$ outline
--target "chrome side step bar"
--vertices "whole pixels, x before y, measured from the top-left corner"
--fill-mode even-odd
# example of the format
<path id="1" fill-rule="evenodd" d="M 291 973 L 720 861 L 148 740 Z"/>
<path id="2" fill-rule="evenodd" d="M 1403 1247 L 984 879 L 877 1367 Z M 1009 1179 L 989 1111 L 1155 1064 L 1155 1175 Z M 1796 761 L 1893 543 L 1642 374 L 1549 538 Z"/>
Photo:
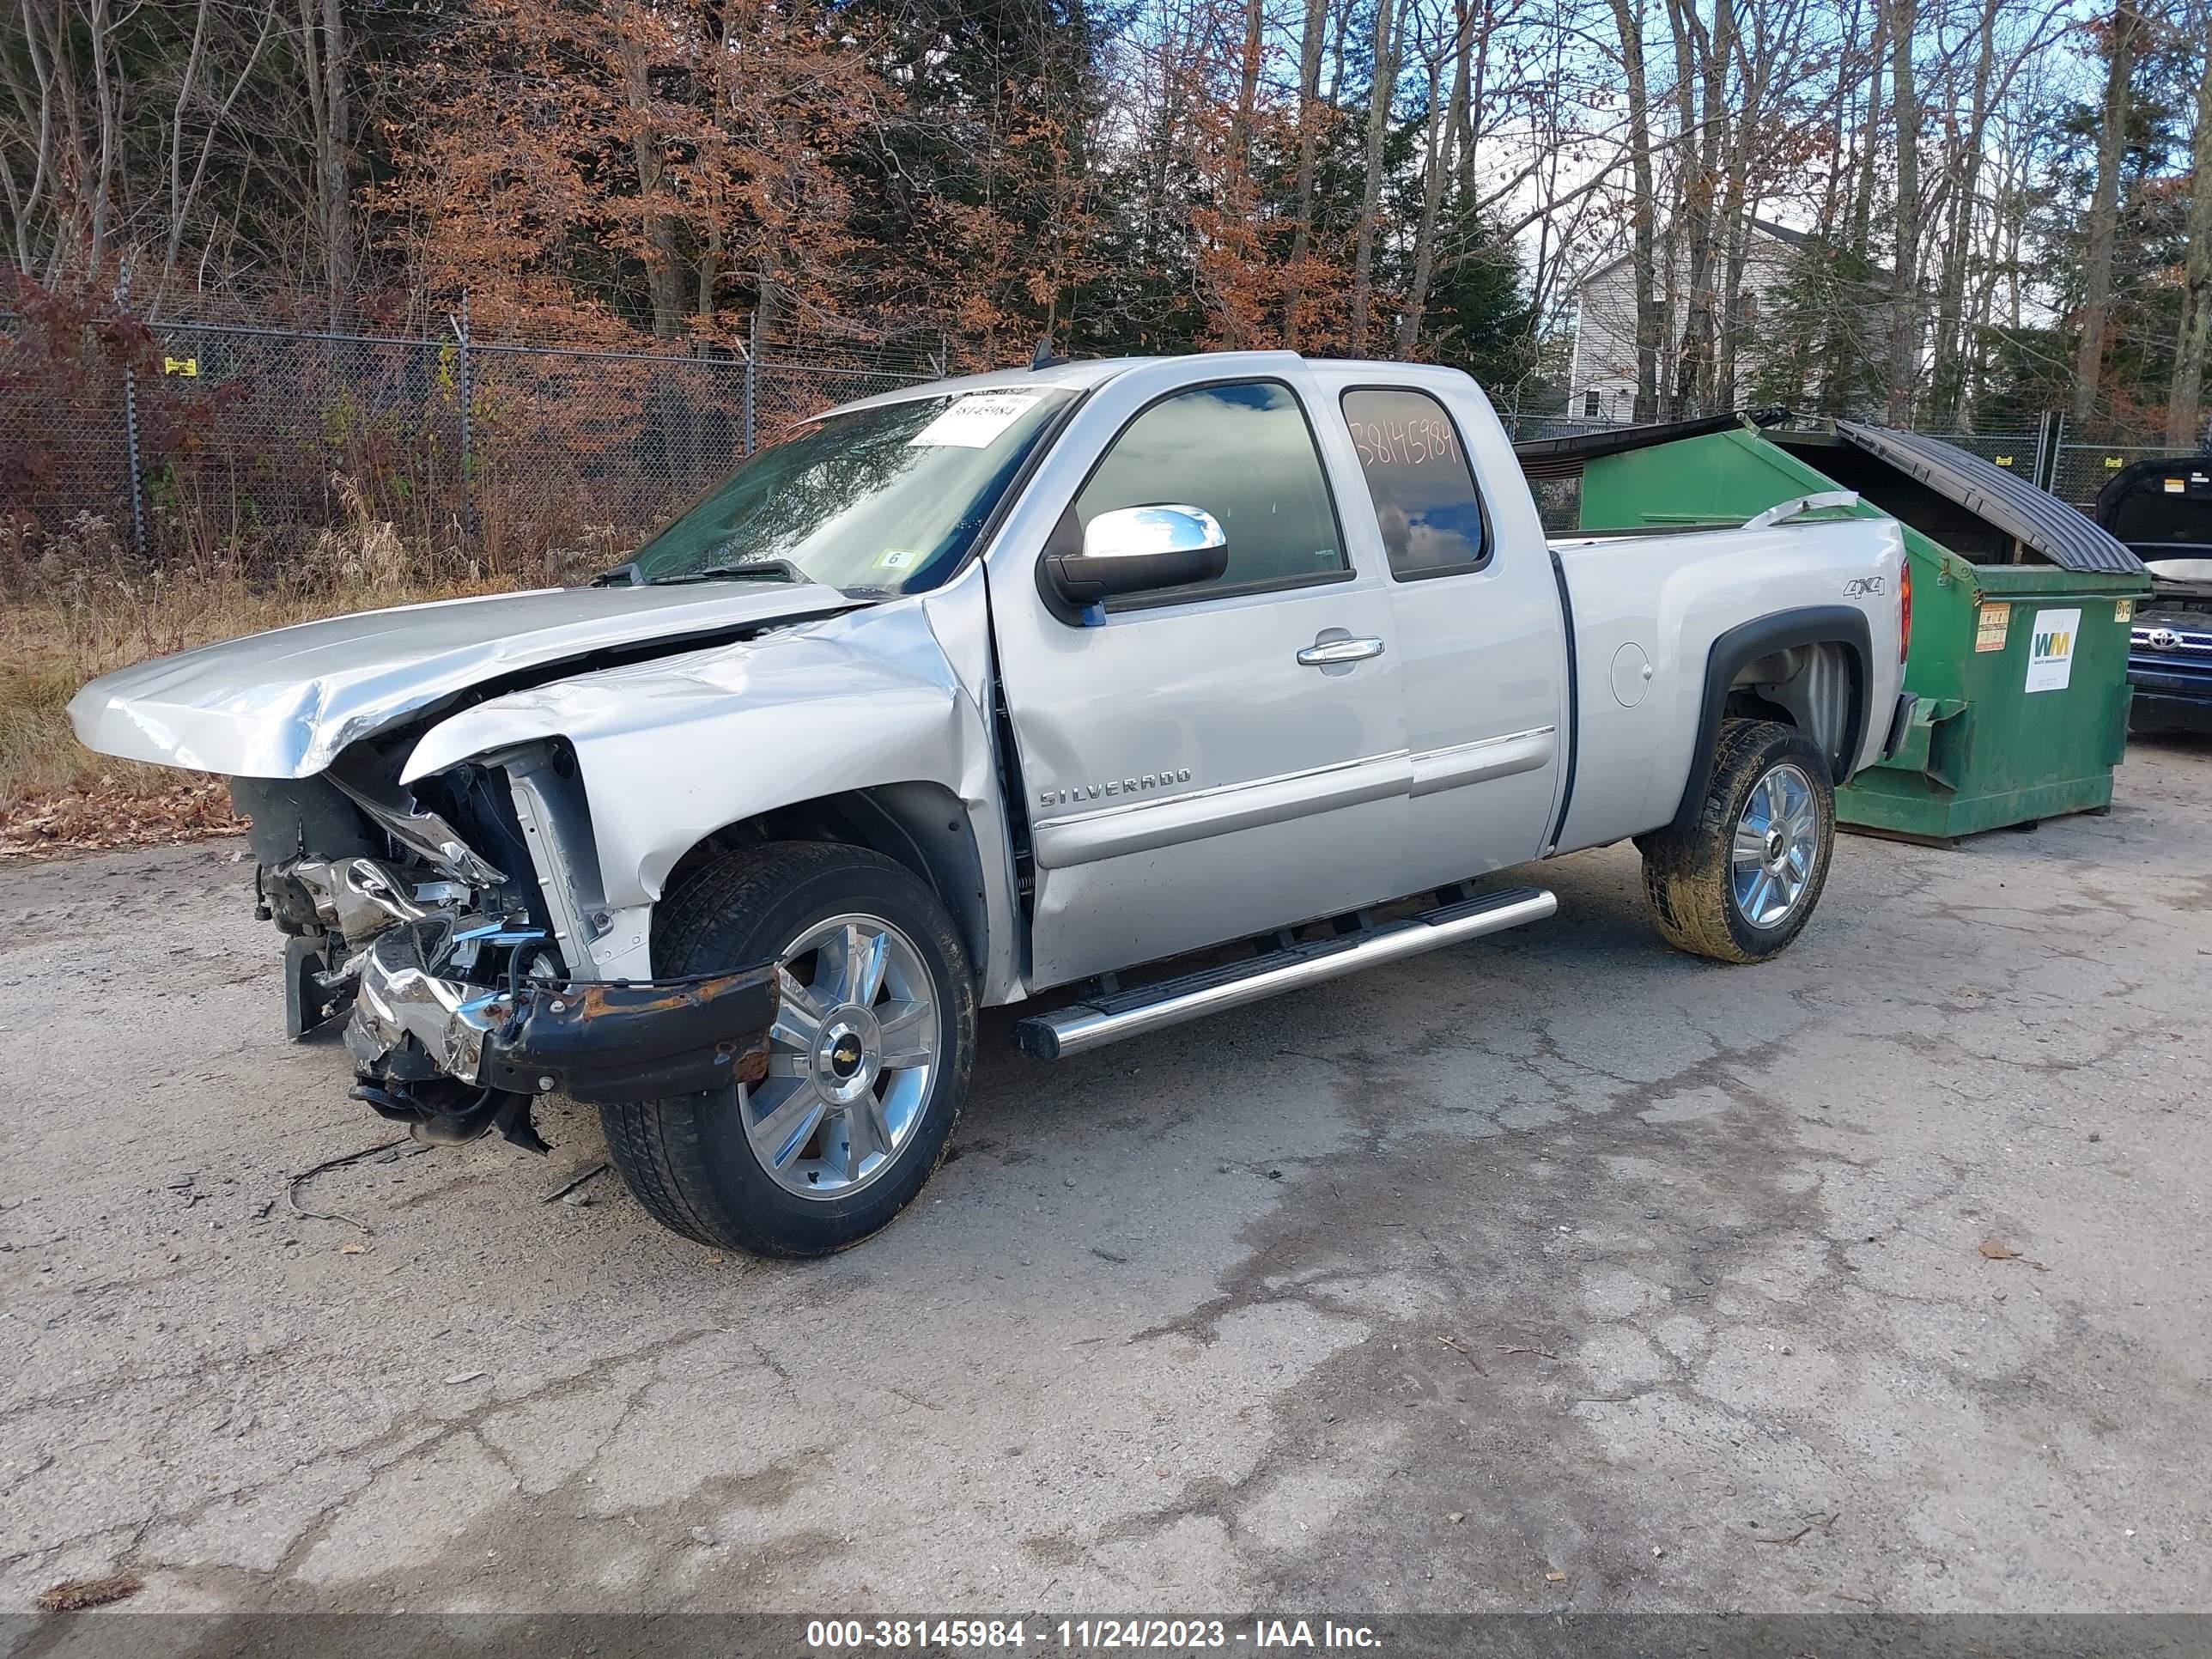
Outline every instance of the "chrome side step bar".
<path id="1" fill-rule="evenodd" d="M 1413 955 L 1542 920 L 1556 913 L 1558 901 L 1551 891 L 1522 888 L 1484 895 L 1340 938 L 1294 945 L 1252 958 L 1020 1019 L 1013 1028 L 1017 1046 L 1033 1059 L 1057 1059 Z"/>

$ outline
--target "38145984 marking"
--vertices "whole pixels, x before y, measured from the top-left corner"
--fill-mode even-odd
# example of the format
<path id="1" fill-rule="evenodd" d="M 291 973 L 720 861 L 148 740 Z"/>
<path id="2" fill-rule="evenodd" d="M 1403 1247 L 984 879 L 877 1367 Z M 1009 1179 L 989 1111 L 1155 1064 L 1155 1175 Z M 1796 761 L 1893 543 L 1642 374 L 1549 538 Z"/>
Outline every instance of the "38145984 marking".
<path id="1" fill-rule="evenodd" d="M 1232 1648 L 1376 1651 L 1382 1646 L 1382 1636 L 1369 1625 L 1320 1620 L 1255 1618 L 1235 1629 L 1223 1618 L 1158 1618 L 1111 1616 L 1073 1619 L 846 1619 L 809 1621 L 806 1642 L 812 1650 L 946 1650 L 1024 1649 L 1032 1644 L 1048 1650 L 1080 1651 L 1136 1650 L 1171 1653 L 1190 1653 Z"/>
<path id="2" fill-rule="evenodd" d="M 810 1620 L 805 1628 L 805 1642 L 810 1649 L 826 1651 L 853 1650 L 977 1650 L 1019 1649 L 1045 1638 L 1042 1624 L 1034 1638 L 1024 1619 L 915 1618 L 866 1620 L 855 1619 Z"/>
<path id="3" fill-rule="evenodd" d="M 1226 1648 L 1233 1638 L 1226 1620 L 1217 1618 L 987 1619 L 926 1618 L 812 1620 L 806 1626 L 806 1644 L 813 1650 L 1021 1650 L 1033 1644 L 1046 1648 L 1184 1652 Z M 1249 1644 L 1254 1638 L 1237 1631 L 1234 1640 Z"/>

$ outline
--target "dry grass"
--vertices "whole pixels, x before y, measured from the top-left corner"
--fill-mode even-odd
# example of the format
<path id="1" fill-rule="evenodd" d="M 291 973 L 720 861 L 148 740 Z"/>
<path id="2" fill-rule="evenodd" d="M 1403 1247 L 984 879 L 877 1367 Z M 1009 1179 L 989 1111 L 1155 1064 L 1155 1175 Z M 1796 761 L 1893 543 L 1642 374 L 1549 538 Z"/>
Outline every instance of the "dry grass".
<path id="1" fill-rule="evenodd" d="M 95 756 L 76 744 L 64 710 L 84 682 L 104 672 L 200 644 L 335 614 L 512 586 L 481 577 L 459 561 L 409 550 L 391 525 L 359 519 L 342 531 L 323 532 L 307 562 L 290 570 L 258 573 L 221 560 L 149 570 L 124 554 L 106 523 L 87 517 L 52 534 L 0 514 L 0 860 L 93 848 L 185 839 L 236 831 L 224 783 L 206 775 Z"/>

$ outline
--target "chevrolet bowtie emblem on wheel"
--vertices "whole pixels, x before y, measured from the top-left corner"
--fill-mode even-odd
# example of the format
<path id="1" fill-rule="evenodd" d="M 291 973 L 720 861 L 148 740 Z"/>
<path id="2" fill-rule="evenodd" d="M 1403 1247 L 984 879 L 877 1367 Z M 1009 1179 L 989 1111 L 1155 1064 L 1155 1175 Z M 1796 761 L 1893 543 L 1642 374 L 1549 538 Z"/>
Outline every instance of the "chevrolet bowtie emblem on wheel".
<path id="1" fill-rule="evenodd" d="M 2172 629 L 2164 627 L 2150 629 L 2147 636 L 2147 642 L 2152 649 L 2161 651 L 2171 651 L 2176 649 L 2179 643 L 2179 635 Z"/>

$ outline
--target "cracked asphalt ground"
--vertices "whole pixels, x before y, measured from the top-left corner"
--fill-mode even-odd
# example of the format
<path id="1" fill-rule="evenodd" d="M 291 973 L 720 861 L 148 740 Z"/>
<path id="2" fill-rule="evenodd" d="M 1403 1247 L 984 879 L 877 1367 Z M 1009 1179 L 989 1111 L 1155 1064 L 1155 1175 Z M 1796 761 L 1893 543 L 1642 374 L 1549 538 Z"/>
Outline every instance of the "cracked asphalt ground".
<path id="1" fill-rule="evenodd" d="M 1668 953 L 1644 927 L 1633 853 L 1616 848 L 1549 866 L 1559 920 L 1045 1069 L 1012 1055 L 995 1021 L 951 1162 L 902 1222 L 832 1261 L 773 1267 L 718 1256 L 657 1230 L 605 1173 L 580 1206 L 545 1197 L 604 1156 L 593 1120 L 574 1108 L 549 1112 L 550 1160 L 500 1145 L 386 1152 L 315 1178 L 288 1205 L 288 1176 L 389 1138 L 345 1093 L 342 1049 L 282 1040 L 276 949 L 233 842 L 0 871 L 0 1610 L 66 1577 L 129 1570 L 146 1581 L 132 1607 L 903 1610 L 2201 1609 L 2210 1606 L 2212 1140 L 2204 1018 L 2212 938 L 2212 747 L 2147 744 L 2130 759 L 2115 811 L 1940 851 L 1845 837 L 1818 919 L 1780 962 L 1723 969 Z"/>

